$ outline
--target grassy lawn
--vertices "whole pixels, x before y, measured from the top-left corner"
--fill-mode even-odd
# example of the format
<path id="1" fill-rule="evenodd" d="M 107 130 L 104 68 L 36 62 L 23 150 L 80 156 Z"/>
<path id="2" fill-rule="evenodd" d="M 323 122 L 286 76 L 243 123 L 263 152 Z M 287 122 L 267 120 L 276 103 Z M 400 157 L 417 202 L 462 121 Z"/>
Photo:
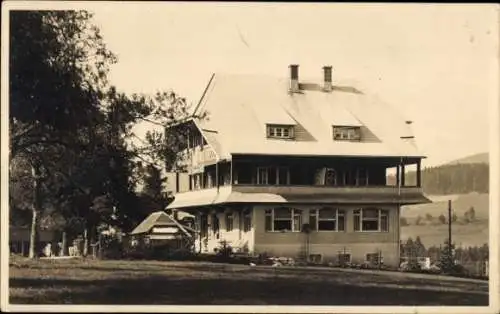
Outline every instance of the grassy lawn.
<path id="1" fill-rule="evenodd" d="M 63 260 L 47 260 L 31 261 L 23 259 L 10 260 L 10 304 L 175 304 L 198 305 L 203 304 L 226 305 L 479 305 L 486 306 L 488 302 L 488 283 L 484 281 L 449 278 L 428 275 L 324 268 L 273 268 L 261 266 L 253 267 L 245 265 L 214 264 L 205 262 L 114 261 L 83 260 L 79 259 Z"/>

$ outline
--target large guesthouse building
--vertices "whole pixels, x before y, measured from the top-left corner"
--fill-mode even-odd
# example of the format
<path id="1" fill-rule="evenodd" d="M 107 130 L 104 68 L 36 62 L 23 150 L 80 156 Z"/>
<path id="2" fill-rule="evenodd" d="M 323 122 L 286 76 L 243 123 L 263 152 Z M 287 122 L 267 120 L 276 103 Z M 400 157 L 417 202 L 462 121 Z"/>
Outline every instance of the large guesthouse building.
<path id="1" fill-rule="evenodd" d="M 195 215 L 198 233 L 195 247 L 198 252 L 213 252 L 224 239 L 235 249 L 255 254 L 263 253 L 278 256 L 315 258 L 324 261 L 334 261 L 340 258 L 346 261 L 363 262 L 378 256 L 387 265 L 399 265 L 400 211 L 403 205 L 430 202 L 422 193 L 420 176 L 422 155 L 417 150 L 411 128 L 411 123 L 378 98 L 355 86 L 332 81 L 332 67 L 324 66 L 318 80 L 307 81 L 299 79 L 299 65 L 289 65 L 289 77 L 281 78 L 253 75 L 213 75 L 194 113 L 207 112 L 207 119 L 191 119 L 180 125 L 189 131 L 187 148 L 182 152 L 189 179 L 189 188 L 185 191 L 178 191 L 168 209 L 181 209 Z M 396 179 L 388 181 L 388 174 Z M 414 170 L 408 174 L 410 166 Z"/>

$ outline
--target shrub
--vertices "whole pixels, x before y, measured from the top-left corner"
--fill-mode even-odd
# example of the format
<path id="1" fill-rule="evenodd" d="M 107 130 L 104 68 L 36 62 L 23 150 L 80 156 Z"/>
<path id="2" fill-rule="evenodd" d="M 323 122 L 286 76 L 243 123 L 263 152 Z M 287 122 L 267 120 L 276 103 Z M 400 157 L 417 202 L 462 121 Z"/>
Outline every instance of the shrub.
<path id="1" fill-rule="evenodd" d="M 101 258 L 106 259 L 118 259 L 123 258 L 124 254 L 124 247 L 122 242 L 115 236 L 111 236 L 103 235 L 101 241 L 102 248 L 101 251 Z"/>
<path id="2" fill-rule="evenodd" d="M 216 258 L 218 261 L 229 262 L 233 254 L 233 250 L 232 248 L 226 240 L 223 240 L 219 242 L 219 246 L 216 250 Z"/>
<path id="3" fill-rule="evenodd" d="M 416 218 L 415 225 L 420 225 L 422 221 L 422 217 L 420 215 Z"/>

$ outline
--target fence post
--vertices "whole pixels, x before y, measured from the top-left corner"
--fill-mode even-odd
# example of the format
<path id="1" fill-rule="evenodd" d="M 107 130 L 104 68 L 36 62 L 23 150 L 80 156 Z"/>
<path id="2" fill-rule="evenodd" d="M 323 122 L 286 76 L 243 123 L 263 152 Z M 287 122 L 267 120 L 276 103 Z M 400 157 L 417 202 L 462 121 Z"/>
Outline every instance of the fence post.
<path id="1" fill-rule="evenodd" d="M 382 253 L 380 249 L 378 251 L 378 259 L 377 263 L 378 265 L 378 269 L 381 269 L 381 261 Z"/>

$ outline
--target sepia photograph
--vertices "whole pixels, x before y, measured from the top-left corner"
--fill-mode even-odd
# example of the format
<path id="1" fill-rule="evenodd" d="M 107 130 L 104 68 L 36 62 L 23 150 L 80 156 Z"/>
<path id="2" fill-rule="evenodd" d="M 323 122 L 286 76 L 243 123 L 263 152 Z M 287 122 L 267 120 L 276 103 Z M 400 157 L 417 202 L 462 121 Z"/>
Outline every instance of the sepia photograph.
<path id="1" fill-rule="evenodd" d="M 150 2 L 6 1 L 2 3 L 2 150 L 1 175 L 2 311 L 213 312 L 498 313 L 498 225 L 499 9 L 497 4 L 460 4 L 236 2 Z"/>

